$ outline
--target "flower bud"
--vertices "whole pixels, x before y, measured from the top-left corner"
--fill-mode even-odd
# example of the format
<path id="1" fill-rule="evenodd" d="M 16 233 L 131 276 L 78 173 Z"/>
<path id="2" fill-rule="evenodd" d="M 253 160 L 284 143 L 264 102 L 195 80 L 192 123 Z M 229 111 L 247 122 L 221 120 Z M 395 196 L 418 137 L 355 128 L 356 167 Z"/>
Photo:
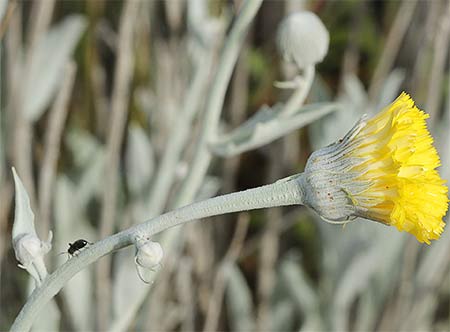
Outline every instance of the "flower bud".
<path id="1" fill-rule="evenodd" d="M 277 42 L 279 51 L 285 60 L 289 62 L 294 62 L 298 67 L 303 69 L 315 64 L 321 62 L 327 53 L 329 45 L 329 32 L 317 15 L 311 12 L 305 11 L 294 13 L 285 18 L 281 23 L 278 31 Z"/>
<path id="2" fill-rule="evenodd" d="M 44 255 L 49 252 L 51 248 L 52 232 L 50 231 L 47 241 L 41 241 L 37 236 L 34 224 L 34 214 L 31 208 L 29 198 L 25 188 L 14 168 L 12 169 L 15 185 L 15 213 L 12 234 L 13 245 L 16 257 L 20 263 L 18 266 L 28 271 L 35 280 L 37 285 L 41 283 L 47 275 L 47 270 L 44 261 Z"/>
<path id="3" fill-rule="evenodd" d="M 163 255 L 163 250 L 160 244 L 156 242 L 150 240 L 140 239 L 136 243 L 136 251 L 135 260 L 136 264 L 144 268 L 150 269 L 154 269 L 158 267 L 162 261 Z"/>
<path id="4" fill-rule="evenodd" d="M 34 234 L 29 233 L 23 234 L 14 240 L 14 248 L 16 259 L 21 263 L 21 267 L 28 268 L 38 257 L 42 257 L 51 250 L 51 245 L 52 233 L 50 230 L 49 234 L 49 238 L 46 242 L 42 241 Z"/>
<path id="5" fill-rule="evenodd" d="M 163 257 L 163 250 L 160 244 L 156 242 L 151 241 L 149 237 L 145 236 L 138 235 L 135 239 L 136 250 L 135 259 L 135 263 L 136 271 L 139 277 L 144 283 L 148 284 L 152 284 L 155 276 L 161 266 L 161 262 Z"/>

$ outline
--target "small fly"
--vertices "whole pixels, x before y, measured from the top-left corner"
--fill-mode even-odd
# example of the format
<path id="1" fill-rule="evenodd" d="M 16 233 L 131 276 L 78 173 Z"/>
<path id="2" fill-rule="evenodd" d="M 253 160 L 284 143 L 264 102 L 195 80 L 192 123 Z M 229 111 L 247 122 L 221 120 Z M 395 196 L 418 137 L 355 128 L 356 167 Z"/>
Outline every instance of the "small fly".
<path id="1" fill-rule="evenodd" d="M 84 247 L 89 244 L 91 245 L 94 244 L 83 239 L 79 239 L 72 243 L 69 243 L 69 247 L 67 251 L 68 252 L 63 252 L 59 254 L 63 254 L 66 253 L 70 256 L 68 257 L 73 257 L 73 256 L 78 254 Z"/>

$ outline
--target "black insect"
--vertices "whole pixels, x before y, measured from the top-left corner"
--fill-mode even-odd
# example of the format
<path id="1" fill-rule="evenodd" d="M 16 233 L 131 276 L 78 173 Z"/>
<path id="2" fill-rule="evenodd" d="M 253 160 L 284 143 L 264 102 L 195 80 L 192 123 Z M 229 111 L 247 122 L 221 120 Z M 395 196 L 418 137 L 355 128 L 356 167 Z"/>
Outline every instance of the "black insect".
<path id="1" fill-rule="evenodd" d="M 69 245 L 68 254 L 72 256 L 76 254 L 83 248 L 88 244 L 93 244 L 83 239 L 79 239 L 73 243 L 69 243 Z"/>
<path id="2" fill-rule="evenodd" d="M 94 244 L 83 239 L 79 239 L 72 243 L 69 243 L 69 247 L 67 251 L 68 252 L 63 252 L 59 254 L 63 254 L 66 253 L 70 256 L 68 257 L 71 257 L 79 253 L 85 246 L 89 244 L 91 245 Z"/>

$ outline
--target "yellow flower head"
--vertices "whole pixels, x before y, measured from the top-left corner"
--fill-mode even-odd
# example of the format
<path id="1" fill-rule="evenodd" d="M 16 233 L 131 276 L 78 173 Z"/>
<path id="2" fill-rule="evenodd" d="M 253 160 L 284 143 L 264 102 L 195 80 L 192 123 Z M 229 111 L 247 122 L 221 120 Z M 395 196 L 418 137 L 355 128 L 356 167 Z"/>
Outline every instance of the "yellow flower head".
<path id="1" fill-rule="evenodd" d="M 401 231 L 406 231 L 414 235 L 418 241 L 429 243 L 433 239 L 438 239 L 445 225 L 442 220 L 448 208 L 448 189 L 436 170 L 441 164 L 425 121 L 428 115 L 417 108 L 408 94 L 402 93 L 394 102 L 370 120 L 362 119 L 344 138 L 329 146 L 314 152 L 308 161 L 302 180 L 305 204 L 310 206 L 326 219 L 337 221 L 347 220 L 358 216 L 395 226 Z"/>

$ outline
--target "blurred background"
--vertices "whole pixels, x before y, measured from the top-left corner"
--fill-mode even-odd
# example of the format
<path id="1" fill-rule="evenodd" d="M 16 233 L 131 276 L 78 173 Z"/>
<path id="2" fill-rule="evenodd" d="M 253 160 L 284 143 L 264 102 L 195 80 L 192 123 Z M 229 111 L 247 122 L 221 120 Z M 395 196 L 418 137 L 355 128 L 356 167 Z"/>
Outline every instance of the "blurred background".
<path id="1" fill-rule="evenodd" d="M 38 235 L 45 240 L 50 229 L 54 232 L 53 248 L 47 256 L 47 267 L 51 272 L 64 262 L 68 243 L 83 238 L 93 242 L 181 205 L 217 195 L 259 186 L 302 171 L 310 152 L 341 137 L 365 113 L 373 114 L 391 102 L 402 90 L 409 92 L 419 107 L 430 114 L 428 124 L 442 159 L 441 176 L 450 180 L 450 2 L 446 0 L 360 1 L 269 1 L 217 0 L 121 1 L 26 1 L 4 0 L 0 2 L 1 74 L 0 170 L 0 330 L 8 330 L 33 287 L 27 272 L 17 267 L 11 239 L 14 211 L 14 190 L 11 167 L 15 166 L 30 196 Z M 118 251 L 77 274 L 39 316 L 34 330 L 189 331 L 239 330 L 308 331 L 450 331 L 450 231 L 448 225 L 440 239 L 428 245 L 418 243 L 412 235 L 400 233 L 395 229 L 362 219 L 344 226 L 326 224 L 305 207 L 298 206 L 219 216 L 169 230 L 157 237 L 165 252 L 161 270 L 146 276 L 153 284 L 145 285 L 136 274 L 133 248 Z M 257 130 L 266 121 L 278 121 L 277 117 L 250 118 L 259 111 L 285 104 L 293 91 L 275 87 L 274 82 L 288 80 L 304 72 L 286 65 L 276 47 L 278 25 L 289 13 L 307 10 L 314 12 L 323 22 L 330 35 L 329 50 L 323 61 L 316 64 L 314 79 L 294 128 L 281 127 L 280 134 L 252 145 Z M 248 27 L 238 18 L 246 6 Z"/>

